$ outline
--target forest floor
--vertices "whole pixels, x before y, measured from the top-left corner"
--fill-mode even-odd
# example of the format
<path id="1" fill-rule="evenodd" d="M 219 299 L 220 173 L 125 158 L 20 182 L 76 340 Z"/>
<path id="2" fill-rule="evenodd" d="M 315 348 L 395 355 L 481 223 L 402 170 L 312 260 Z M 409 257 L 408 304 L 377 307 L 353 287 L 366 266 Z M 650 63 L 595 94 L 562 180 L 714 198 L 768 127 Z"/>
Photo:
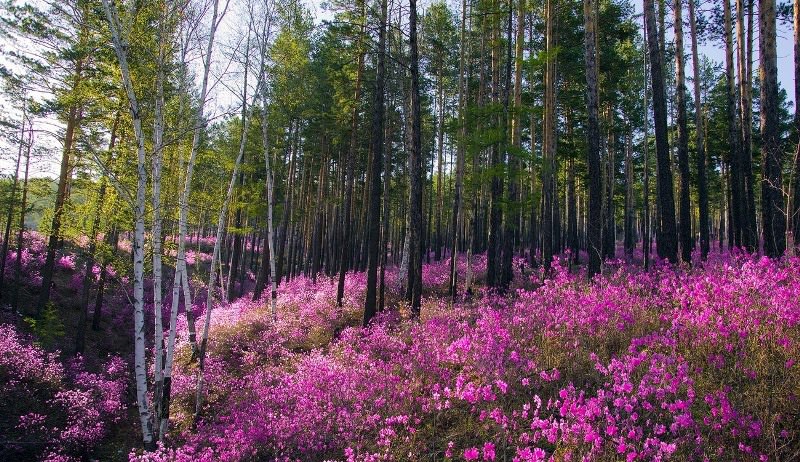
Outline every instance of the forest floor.
<path id="1" fill-rule="evenodd" d="M 336 280 L 321 275 L 316 282 L 302 276 L 280 284 L 277 322 L 273 322 L 266 298 L 254 302 L 249 295 L 214 308 L 205 376 L 207 391 L 200 423 L 192 428 L 197 366 L 187 346 L 185 319 L 179 318 L 179 341 L 173 383 L 172 432 L 157 453 L 140 453 L 132 376 L 131 308 L 124 291 L 128 283 L 123 277 L 110 286 L 99 332 L 89 331 L 84 360 L 70 360 L 80 310 L 76 303 L 81 272 L 70 253 L 59 259 L 56 286 L 57 323 L 33 325 L 6 311 L 1 319 L 5 337 L 0 345 L 0 434 L 0 460 L 285 460 L 609 460 L 796 460 L 800 455 L 800 259 L 788 257 L 779 262 L 746 255 L 715 254 L 690 268 L 656 264 L 649 272 L 622 261 L 607 263 L 604 275 L 589 284 L 580 266 L 556 265 L 550 279 L 518 260 L 513 288 L 503 296 L 484 290 L 486 257 L 473 258 L 476 289 L 471 299 L 453 304 L 447 294 L 449 258 L 423 266 L 424 295 L 421 319 L 410 320 L 396 268 L 387 269 L 387 310 L 367 329 L 360 328 L 366 279 L 363 273 L 347 274 L 344 306 L 336 307 Z M 34 245 L 26 264 L 27 298 L 32 301 L 40 256 Z M 459 274 L 466 274 L 466 257 L 458 258 Z M 195 300 L 195 311 L 203 304 L 202 295 Z"/>

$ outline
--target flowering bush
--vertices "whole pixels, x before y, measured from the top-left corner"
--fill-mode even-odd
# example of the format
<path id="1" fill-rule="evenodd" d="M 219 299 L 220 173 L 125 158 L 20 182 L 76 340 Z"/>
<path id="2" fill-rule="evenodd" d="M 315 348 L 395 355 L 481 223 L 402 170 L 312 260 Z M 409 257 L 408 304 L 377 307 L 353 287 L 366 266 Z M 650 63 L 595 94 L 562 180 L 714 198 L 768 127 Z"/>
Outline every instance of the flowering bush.
<path id="1" fill-rule="evenodd" d="M 32 344 L 9 325 L 3 323 L 0 327 L 0 432 L 3 436 L 2 455 L 9 460 L 41 459 L 46 460 L 79 460 L 89 454 L 124 416 L 127 379 L 127 365 L 118 357 L 113 357 L 106 362 L 99 373 L 87 372 L 81 359 L 75 359 L 65 366 L 59 362 L 57 353 L 49 353 Z"/>
<path id="2" fill-rule="evenodd" d="M 454 304 L 435 297 L 424 299 L 421 322 L 405 321 L 385 312 L 367 329 L 358 328 L 364 284 L 363 275 L 348 275 L 343 308 L 335 307 L 336 281 L 297 278 L 280 286 L 278 323 L 272 322 L 266 300 L 241 302 L 216 309 L 207 368 L 208 398 L 197 431 L 190 431 L 194 370 L 184 345 L 175 378 L 177 425 L 171 448 L 140 456 L 141 460 L 341 460 L 354 461 L 438 459 L 539 461 L 544 460 L 784 460 L 800 449 L 800 412 L 796 384 L 800 382 L 800 368 L 794 361 L 800 351 L 800 260 L 776 261 L 717 257 L 703 268 L 684 271 L 661 265 L 648 274 L 619 262 L 614 272 L 591 283 L 557 265 L 553 277 L 540 283 L 539 274 L 532 274 L 525 290 L 518 271 L 516 290 L 505 298 L 486 293 L 473 302 Z M 426 286 L 435 293 L 449 264 L 445 260 L 424 270 Z"/>

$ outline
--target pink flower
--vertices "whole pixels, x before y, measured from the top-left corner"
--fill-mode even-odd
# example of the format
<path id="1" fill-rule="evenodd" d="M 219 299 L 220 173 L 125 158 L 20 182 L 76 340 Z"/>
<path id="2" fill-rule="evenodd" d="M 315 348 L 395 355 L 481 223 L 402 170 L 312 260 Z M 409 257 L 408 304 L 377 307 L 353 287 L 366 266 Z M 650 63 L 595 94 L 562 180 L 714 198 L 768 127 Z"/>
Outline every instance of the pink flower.
<path id="1" fill-rule="evenodd" d="M 479 458 L 480 454 L 478 449 L 474 447 L 467 449 L 464 452 L 464 456 L 465 460 L 471 461 L 472 460 L 476 460 Z"/>
<path id="2" fill-rule="evenodd" d="M 485 442 L 483 448 L 483 456 L 484 460 L 489 461 L 494 461 L 496 456 L 495 451 L 495 446 L 493 443 L 489 442 Z"/>

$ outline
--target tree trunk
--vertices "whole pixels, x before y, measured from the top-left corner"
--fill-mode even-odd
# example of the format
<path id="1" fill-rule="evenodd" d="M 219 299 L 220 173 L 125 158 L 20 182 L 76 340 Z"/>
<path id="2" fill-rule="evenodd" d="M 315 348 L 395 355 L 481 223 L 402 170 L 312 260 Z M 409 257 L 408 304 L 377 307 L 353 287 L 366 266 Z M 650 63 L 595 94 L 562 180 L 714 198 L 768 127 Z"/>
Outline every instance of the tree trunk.
<path id="1" fill-rule="evenodd" d="M 466 134 L 466 104 L 467 94 L 465 74 L 466 62 L 466 32 L 467 0 L 462 0 L 462 6 L 461 27 L 459 47 L 459 74 L 458 81 L 459 89 L 458 102 L 459 134 L 456 165 L 456 176 L 454 190 L 454 200 L 452 220 L 450 275 L 450 294 L 453 301 L 457 301 L 458 291 L 457 262 L 458 258 L 458 234 L 463 224 L 462 190 L 464 173 Z"/>
<path id="2" fill-rule="evenodd" d="M 686 102 L 685 70 L 683 36 L 683 25 L 682 6 L 683 0 L 675 0 L 674 5 L 675 22 L 676 90 L 677 120 L 678 138 L 677 145 L 680 180 L 680 187 L 679 210 L 681 259 L 685 262 L 690 263 L 693 244 L 691 225 L 690 192 L 690 178 L 687 117 Z"/>
<path id="3" fill-rule="evenodd" d="M 2 293 L 5 277 L 5 269 L 8 253 L 11 230 L 11 225 L 13 220 L 14 210 L 14 203 L 16 199 L 17 190 L 20 166 L 24 147 L 25 125 L 27 121 L 27 104 L 24 100 L 23 94 L 23 111 L 20 124 L 20 134 L 18 151 L 11 191 L 2 246 L 2 252 L 0 255 L 0 294 Z"/>
<path id="4" fill-rule="evenodd" d="M 731 10 L 730 0 L 724 0 L 724 32 L 726 59 L 726 67 L 728 126 L 730 149 L 729 160 L 730 188 L 732 201 L 731 206 L 732 227 L 730 228 L 733 234 L 733 240 L 731 244 L 736 247 L 743 246 L 747 237 L 743 236 L 745 208 L 744 200 L 745 196 L 745 186 L 742 173 L 741 158 L 742 160 L 739 122 L 738 118 L 734 66 L 734 61 Z"/>
<path id="5" fill-rule="evenodd" d="M 510 143 L 506 142 L 506 152 L 508 171 L 507 209 L 506 214 L 502 263 L 501 286 L 503 290 L 507 290 L 513 279 L 513 261 L 516 237 L 519 229 L 519 213 L 518 209 L 519 195 L 517 180 L 519 163 L 518 158 L 521 147 L 521 128 L 520 124 L 522 105 L 521 87 L 522 83 L 522 70 L 524 33 L 525 29 L 524 18 L 524 0 L 516 1 L 516 32 L 514 58 L 513 107 L 511 111 L 511 149 L 507 149 Z M 512 12 L 510 8 L 508 17 L 507 32 L 506 95 L 505 102 L 506 108 L 504 120 L 509 120 L 509 89 L 512 85 L 511 78 L 511 66 L 512 58 L 511 54 Z M 505 128 L 504 133 L 508 136 Z"/>
<path id="6" fill-rule="evenodd" d="M 134 279 L 133 284 L 134 314 L 134 358 L 137 400 L 144 447 L 149 450 L 154 449 L 154 440 L 152 414 L 148 400 L 147 367 L 146 362 L 144 316 L 144 249 L 145 227 L 145 197 L 147 177 L 145 158 L 145 141 L 138 101 L 135 94 L 127 59 L 127 44 L 123 44 L 120 33 L 120 24 L 116 12 L 110 4 L 109 0 L 103 0 L 103 5 L 110 27 L 114 46 L 121 70 L 123 82 L 129 102 L 130 113 L 133 123 L 137 146 L 137 191 L 134 206 L 134 215 L 135 229 L 132 250 Z M 64 157 L 68 157 L 68 151 L 65 145 Z M 66 173 L 67 168 L 62 164 L 62 173 Z M 54 217 L 54 224 L 60 224 Z M 42 297 L 41 301 L 46 302 L 46 298 Z M 51 241 L 55 240 L 51 233 Z"/>
<path id="7" fill-rule="evenodd" d="M 625 196 L 624 219 L 624 252 L 627 260 L 632 261 L 635 243 L 634 214 L 634 193 L 633 189 L 634 175 L 633 158 L 632 135 L 629 131 L 626 135 L 625 170 Z"/>
<path id="8" fill-rule="evenodd" d="M 26 213 L 30 159 L 30 153 L 33 143 L 33 131 L 32 126 L 29 126 L 30 130 L 26 150 L 21 202 L 20 203 L 19 226 L 17 237 L 17 242 L 14 277 L 14 287 L 12 293 L 12 298 L 11 305 L 13 313 L 19 313 L 19 289 L 21 281 L 23 241 L 25 226 L 25 219 Z"/>
<path id="9" fill-rule="evenodd" d="M 500 269 L 501 247 L 500 248 L 502 217 L 501 205 L 503 190 L 503 181 L 499 171 L 502 167 L 500 140 L 495 140 L 491 147 L 491 193 L 489 231 L 487 257 L 487 287 L 492 288 L 499 288 L 501 280 Z M 495 111 L 499 102 L 501 41 L 500 36 L 500 19 L 499 2 L 495 1 L 491 4 L 495 10 L 491 15 L 490 31 L 491 35 L 491 100 Z M 502 125 L 500 114 L 495 114 L 492 118 L 495 130 L 498 130 L 501 136 L 505 136 L 504 131 L 500 131 Z"/>
<path id="10" fill-rule="evenodd" d="M 696 160 L 699 215 L 699 228 L 701 259 L 705 261 L 710 249 L 710 241 L 709 232 L 710 228 L 709 217 L 708 188 L 706 170 L 706 156 L 704 136 L 704 119 L 702 107 L 700 83 L 701 79 L 700 73 L 695 10 L 695 0 L 688 0 L 693 67 L 696 142 L 697 156 Z"/>
<path id="11" fill-rule="evenodd" d="M 762 193 L 762 216 L 765 254 L 772 258 L 778 258 L 783 255 L 786 245 L 786 224 L 784 209 L 782 186 L 782 156 L 779 126 L 779 105 L 777 71 L 776 38 L 776 9 L 775 0 L 759 0 L 759 9 L 760 41 L 759 45 L 761 94 L 761 132 L 762 142 L 761 151 L 763 166 Z"/>
<path id="12" fill-rule="evenodd" d="M 794 169 L 794 182 L 793 186 L 794 192 L 793 198 L 792 223 L 793 238 L 795 249 L 795 254 L 800 253 L 800 139 L 795 150 Z M 800 101 L 800 0 L 794 0 L 794 31 L 793 35 L 794 41 L 794 47 L 795 101 Z M 795 103 L 795 118 L 794 122 L 797 133 L 800 133 L 800 105 Z"/>
<path id="13" fill-rule="evenodd" d="M 742 238 L 743 244 L 749 252 L 754 252 L 758 246 L 758 239 L 756 227 L 756 219 L 754 181 L 752 167 L 752 85 L 749 61 L 751 60 L 750 45 L 745 35 L 745 12 L 743 0 L 736 0 L 737 18 L 736 28 L 737 32 L 737 43 L 738 63 L 737 70 L 739 78 L 740 95 L 740 118 L 741 132 L 740 149 L 741 180 L 744 186 L 742 209 Z M 752 2 L 750 2 L 750 13 L 752 16 Z"/>
<path id="14" fill-rule="evenodd" d="M 644 0 L 646 24 L 648 39 L 655 125 L 656 143 L 657 177 L 657 195 L 659 207 L 657 234 L 657 250 L 660 258 L 667 259 L 671 262 L 677 262 L 677 241 L 672 174 L 670 163 L 670 156 L 668 143 L 666 95 L 663 71 L 663 62 L 656 29 L 653 0 Z"/>
<path id="15" fill-rule="evenodd" d="M 342 307 L 344 292 L 345 276 L 350 267 L 351 255 L 352 211 L 352 205 L 354 182 L 354 170 L 355 158 L 357 154 L 359 117 L 358 111 L 361 94 L 361 86 L 364 63 L 364 53 L 361 48 L 362 38 L 365 34 L 366 26 L 366 20 L 365 3 L 360 0 L 362 25 L 356 48 L 358 65 L 357 63 L 353 108 L 351 118 L 350 142 L 345 175 L 346 180 L 342 218 L 341 251 L 339 265 L 339 276 L 337 290 L 337 306 Z"/>
<path id="16" fill-rule="evenodd" d="M 378 309 L 377 300 L 379 253 L 381 214 L 381 196 L 382 192 L 381 177 L 383 166 L 385 95 L 385 65 L 387 0 L 381 0 L 381 12 L 378 37 L 378 57 L 375 86 L 372 126 L 371 151 L 371 166 L 372 176 L 370 185 L 367 238 L 368 252 L 367 258 L 368 262 L 366 294 L 363 319 L 363 326 L 368 326 Z"/>
<path id="17" fill-rule="evenodd" d="M 419 317 L 421 304 L 422 274 L 421 234 L 422 230 L 422 187 L 423 175 L 422 164 L 421 121 L 419 60 L 417 32 L 417 5 L 416 0 L 409 0 L 410 13 L 409 26 L 411 85 L 411 117 L 412 139 L 409 164 L 410 188 L 410 223 L 409 227 L 410 241 L 410 246 L 409 250 L 411 262 L 409 270 L 409 286 L 411 290 L 411 310 L 414 317 Z"/>
<path id="18" fill-rule="evenodd" d="M 586 65 L 586 108 L 588 112 L 586 131 L 588 146 L 586 153 L 586 164 L 588 168 L 588 187 L 589 199 L 587 227 L 587 249 L 589 256 L 588 274 L 590 278 L 599 273 L 602 259 L 602 246 L 600 229 L 602 202 L 603 195 L 600 172 L 600 109 L 598 83 L 597 54 L 597 0 L 583 0 L 583 12 L 585 27 L 584 41 Z"/>
<path id="19" fill-rule="evenodd" d="M 556 102 L 555 91 L 556 69 L 556 41 L 554 29 L 555 4 L 556 0 L 546 0 L 545 25 L 545 36 L 547 55 L 544 80 L 545 81 L 544 124 L 543 134 L 544 138 L 542 176 L 542 188 L 543 192 L 542 209 L 542 258 L 545 269 L 549 272 L 552 264 L 554 239 L 555 193 L 555 184 L 554 175 L 556 142 L 555 137 L 555 106 Z"/>
<path id="20" fill-rule="evenodd" d="M 35 314 L 38 318 L 49 301 L 55 261 L 55 255 L 58 245 L 60 234 L 61 223 L 67 196 L 67 186 L 71 172 L 70 167 L 70 158 L 75 138 L 75 133 L 81 121 L 81 109 L 74 102 L 69 108 L 66 124 L 59 179 L 53 213 L 45 263 L 41 271 L 42 277 L 42 284 Z M 75 92 L 82 78 L 83 61 L 78 60 L 75 71 L 73 90 Z"/>

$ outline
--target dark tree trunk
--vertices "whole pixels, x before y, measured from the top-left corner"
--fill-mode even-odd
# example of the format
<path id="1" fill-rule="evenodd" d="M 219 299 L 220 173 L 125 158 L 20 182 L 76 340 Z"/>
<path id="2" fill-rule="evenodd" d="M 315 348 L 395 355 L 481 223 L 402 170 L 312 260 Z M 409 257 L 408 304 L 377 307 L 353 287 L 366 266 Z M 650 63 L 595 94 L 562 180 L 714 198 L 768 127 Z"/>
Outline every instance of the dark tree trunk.
<path id="1" fill-rule="evenodd" d="M 746 238 L 743 234 L 745 217 L 745 185 L 742 173 L 741 134 L 739 126 L 735 80 L 731 8 L 730 0 L 724 0 L 724 32 L 726 60 L 726 66 L 728 133 L 730 147 L 729 160 L 729 178 L 731 197 L 730 209 L 732 221 L 729 228 L 733 238 L 729 244 L 735 247 L 739 247 L 745 244 Z"/>
<path id="2" fill-rule="evenodd" d="M 555 226 L 554 221 L 556 217 L 555 178 L 555 150 L 556 146 L 555 133 L 555 107 L 556 101 L 555 90 L 556 68 L 555 56 L 556 42 L 554 27 L 556 11 L 554 3 L 558 0 L 547 0 L 545 18 L 546 27 L 545 36 L 548 58 L 545 65 L 545 102 L 543 163 L 542 170 L 542 188 L 543 192 L 542 205 L 542 228 L 541 232 L 542 244 L 542 258 L 545 269 L 549 272 L 552 266 Z"/>
<path id="3" fill-rule="evenodd" d="M 19 289 L 21 281 L 23 241 L 25 226 L 29 174 L 30 158 L 30 153 L 33 142 L 33 132 L 31 128 L 26 149 L 25 164 L 22 189 L 22 195 L 20 204 L 19 221 L 19 227 L 17 237 L 17 243 L 15 264 L 14 273 L 14 287 L 12 293 L 11 307 L 13 312 L 19 313 Z"/>
<path id="4" fill-rule="evenodd" d="M 625 196 L 624 219 L 624 253 L 628 261 L 632 261 L 635 244 L 634 215 L 634 197 L 633 184 L 634 180 L 633 163 L 632 133 L 626 133 L 625 169 Z"/>
<path id="5" fill-rule="evenodd" d="M 588 115 L 587 126 L 587 139 L 588 143 L 587 156 L 588 177 L 587 248 L 589 258 L 588 267 L 588 274 L 590 278 L 599 273 L 601 268 L 601 229 L 602 225 L 601 202 L 602 192 L 600 158 L 599 101 L 597 55 L 596 43 L 597 39 L 596 0 L 584 0 L 585 42 L 585 53 L 587 88 L 586 98 Z"/>
<path id="6" fill-rule="evenodd" d="M 677 146 L 680 177 L 680 196 L 679 203 L 681 260 L 690 264 L 693 244 L 691 225 L 690 192 L 690 178 L 687 117 L 686 102 L 685 70 L 683 38 L 683 31 L 682 0 L 675 0 L 674 4 L 675 24 L 676 74 L 676 96 L 678 137 Z"/>
<path id="7" fill-rule="evenodd" d="M 741 139 L 740 158 L 742 182 L 744 186 L 742 212 L 742 238 L 743 244 L 750 253 L 758 249 L 758 238 L 756 226 L 756 219 L 754 181 L 752 166 L 752 75 L 751 71 L 752 43 L 745 34 L 745 24 L 744 19 L 746 15 L 743 0 L 736 0 L 737 16 L 737 33 L 738 67 L 740 94 L 740 117 Z M 750 37 L 752 34 L 752 23 L 753 1 L 749 0 L 749 7 Z"/>
<path id="8" fill-rule="evenodd" d="M 700 82 L 699 57 L 697 39 L 697 30 L 695 12 L 695 0 L 688 0 L 689 6 L 689 16 L 693 64 L 696 142 L 697 156 L 696 160 L 699 215 L 699 227 L 701 259 L 705 261 L 710 249 L 710 244 L 709 229 L 710 231 L 708 188 L 706 170 L 706 156 L 704 130 L 704 119 L 702 109 Z"/>
<path id="9" fill-rule="evenodd" d="M 782 157 L 779 127 L 779 103 L 778 92 L 776 42 L 776 9 L 775 0 L 759 0 L 759 7 L 760 42 L 759 46 L 761 87 L 761 131 L 762 143 L 761 150 L 763 166 L 762 195 L 762 216 L 765 254 L 773 259 L 783 255 L 786 245 L 785 233 L 786 229 L 782 187 Z"/>
<path id="10" fill-rule="evenodd" d="M 366 15 L 364 11 L 364 4 L 363 0 L 359 3 L 362 11 L 361 18 L 364 22 L 356 49 L 358 63 L 357 65 L 353 109 L 351 118 L 350 142 L 345 175 L 346 181 L 342 214 L 342 232 L 340 236 L 341 248 L 339 263 L 339 275 L 337 289 L 337 306 L 341 307 L 343 302 L 345 279 L 346 273 L 350 267 L 351 253 L 351 244 L 352 220 L 351 216 L 354 182 L 354 165 L 357 152 L 359 117 L 358 111 L 361 89 L 361 85 L 364 62 L 364 54 L 361 49 L 361 38 L 364 34 L 366 23 Z"/>
<path id="11" fill-rule="evenodd" d="M 465 62 L 466 32 L 467 0 L 462 0 L 462 6 L 461 29 L 459 51 L 460 55 L 459 62 L 459 94 L 458 99 L 459 135 L 457 153 L 452 222 L 450 274 L 450 294 L 454 302 L 457 298 L 458 294 L 457 264 L 458 256 L 458 240 L 459 232 L 463 222 L 462 191 L 465 156 L 466 116 L 465 118 L 466 102 Z"/>
<path id="12" fill-rule="evenodd" d="M 491 194 L 489 232 L 489 239 L 487 255 L 487 287 L 498 289 L 501 285 L 500 261 L 501 257 L 501 239 L 502 213 L 501 204 L 503 192 L 503 181 L 500 171 L 502 167 L 500 139 L 494 141 L 491 147 Z M 501 49 L 500 30 L 501 24 L 499 19 L 501 11 L 497 10 L 491 14 L 491 58 L 492 104 L 496 110 L 498 104 L 500 100 L 500 61 Z M 495 114 L 492 121 L 495 129 L 504 136 L 502 114 Z M 492 7 L 499 8 L 498 2 L 494 2 Z"/>
<path id="13" fill-rule="evenodd" d="M 55 255 L 59 242 L 62 217 L 67 196 L 67 188 L 71 171 L 70 166 L 70 161 L 76 130 L 80 124 L 82 111 L 80 107 L 74 104 L 69 109 L 65 130 L 64 140 L 57 192 L 54 206 L 46 257 L 42 270 L 42 285 L 35 312 L 37 318 L 49 301 L 55 261 Z M 79 60 L 76 66 L 73 90 L 77 89 L 81 79 L 82 71 L 82 61 Z"/>
<path id="14" fill-rule="evenodd" d="M 422 177 L 423 173 L 421 162 L 422 151 L 421 140 L 421 123 L 419 65 L 417 30 L 417 7 L 416 0 L 409 0 L 410 13 L 409 26 L 411 85 L 411 113 L 412 139 L 409 162 L 410 190 L 410 250 L 409 285 L 411 292 L 411 308 L 413 316 L 418 317 L 420 313 L 422 282 L 421 239 L 422 225 Z"/>
<path id="15" fill-rule="evenodd" d="M 372 124 L 371 149 L 372 153 L 370 166 L 372 173 L 370 186 L 367 237 L 368 253 L 367 288 L 364 308 L 363 325 L 367 326 L 378 310 L 377 301 L 378 267 L 380 258 L 379 253 L 381 214 L 381 196 L 382 192 L 381 175 L 383 169 L 385 93 L 385 61 L 387 0 L 381 0 L 381 12 L 378 39 L 378 60 L 376 74 Z"/>
<path id="16" fill-rule="evenodd" d="M 795 153 L 794 164 L 794 179 L 793 190 L 794 188 L 792 215 L 792 228 L 795 251 L 796 254 L 800 253 L 800 106 L 796 102 L 795 107 L 795 129 L 798 134 L 798 142 Z M 794 46 L 795 102 L 800 101 L 800 0 L 794 0 Z"/>
<path id="17" fill-rule="evenodd" d="M 657 250 L 660 258 L 668 259 L 671 263 L 677 262 L 677 241 L 672 174 L 668 142 L 666 96 L 663 69 L 663 63 L 655 21 L 655 14 L 653 0 L 644 0 L 644 8 L 649 49 L 651 79 L 652 83 L 654 116 L 655 121 L 657 173 L 657 198 L 659 206 L 657 233 Z"/>

